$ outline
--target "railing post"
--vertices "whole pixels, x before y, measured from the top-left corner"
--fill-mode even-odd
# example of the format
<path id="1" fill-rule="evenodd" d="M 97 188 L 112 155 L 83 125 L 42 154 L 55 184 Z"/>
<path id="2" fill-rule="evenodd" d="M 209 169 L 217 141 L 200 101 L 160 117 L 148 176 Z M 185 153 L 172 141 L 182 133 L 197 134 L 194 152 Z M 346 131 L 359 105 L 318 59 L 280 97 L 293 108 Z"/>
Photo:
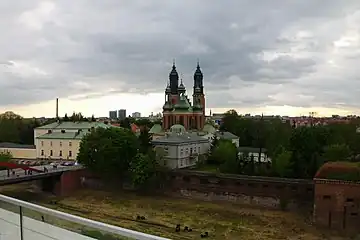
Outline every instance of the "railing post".
<path id="1" fill-rule="evenodd" d="M 23 211 L 21 206 L 19 206 L 19 210 L 20 222 L 20 240 L 24 240 L 23 235 Z"/>

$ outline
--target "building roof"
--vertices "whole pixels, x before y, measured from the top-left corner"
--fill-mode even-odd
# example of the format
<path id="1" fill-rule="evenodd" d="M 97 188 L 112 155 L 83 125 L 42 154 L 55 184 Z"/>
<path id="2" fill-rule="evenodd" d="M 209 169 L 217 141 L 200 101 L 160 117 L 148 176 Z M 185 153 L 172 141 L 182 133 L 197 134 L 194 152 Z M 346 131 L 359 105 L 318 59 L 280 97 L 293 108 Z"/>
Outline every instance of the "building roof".
<path id="1" fill-rule="evenodd" d="M 315 179 L 331 179 L 336 180 L 349 181 L 360 182 L 360 164 L 357 162 L 348 162 L 340 161 L 338 162 L 328 162 L 321 166 L 317 172 L 315 176 Z"/>
<path id="2" fill-rule="evenodd" d="M 185 133 L 186 131 L 185 127 L 182 125 L 180 124 L 176 124 L 170 127 L 170 132 L 173 133 Z"/>
<path id="3" fill-rule="evenodd" d="M 248 147 L 239 147 L 238 150 L 240 152 L 256 153 L 259 153 L 260 152 L 260 148 Z M 267 151 L 267 149 L 263 148 L 261 149 L 262 153 L 266 153 Z"/>
<path id="4" fill-rule="evenodd" d="M 154 144 L 174 144 L 191 143 L 195 143 L 199 142 L 208 143 L 208 139 L 206 139 L 195 134 L 183 133 L 181 134 L 167 134 L 166 136 L 155 139 L 151 142 Z"/>
<path id="5" fill-rule="evenodd" d="M 99 127 L 106 128 L 112 127 L 102 122 L 72 122 L 68 121 L 70 122 L 56 122 L 42 126 L 41 126 L 35 129 L 38 129 L 80 129 L 89 129 L 93 127 L 95 128 Z"/>
<path id="6" fill-rule="evenodd" d="M 86 131 L 81 131 L 80 133 L 76 132 L 57 132 L 47 133 L 37 137 L 35 138 L 40 139 L 65 139 L 69 140 L 73 139 L 76 140 L 80 140 L 88 133 L 90 132 Z"/>
<path id="7" fill-rule="evenodd" d="M 235 135 L 230 132 L 220 131 L 222 132 L 216 132 L 215 134 L 216 136 L 221 138 L 222 139 L 226 139 L 230 140 L 234 139 L 238 139 L 239 137 Z"/>
<path id="8" fill-rule="evenodd" d="M 208 133 L 215 133 L 216 131 L 215 127 L 214 127 L 210 124 L 205 124 L 202 131 Z"/>
<path id="9" fill-rule="evenodd" d="M 35 145 L 30 145 L 22 144 L 7 142 L 1 142 L 0 144 L 0 148 L 15 148 L 30 149 L 35 149 Z"/>
<path id="10" fill-rule="evenodd" d="M 162 127 L 160 124 L 154 124 L 150 130 L 149 129 L 149 134 L 156 134 L 161 133 L 163 132 Z"/>

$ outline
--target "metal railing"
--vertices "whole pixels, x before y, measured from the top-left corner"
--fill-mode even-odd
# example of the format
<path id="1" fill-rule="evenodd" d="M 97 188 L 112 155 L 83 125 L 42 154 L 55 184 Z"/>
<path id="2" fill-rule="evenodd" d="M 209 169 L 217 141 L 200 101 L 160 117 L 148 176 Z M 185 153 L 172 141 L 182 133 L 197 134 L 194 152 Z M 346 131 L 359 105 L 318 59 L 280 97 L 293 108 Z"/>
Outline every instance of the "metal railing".
<path id="1" fill-rule="evenodd" d="M 77 225 L 85 227 L 101 233 L 109 234 L 115 238 L 113 239 L 126 239 L 149 240 L 169 240 L 169 239 L 160 237 L 115 226 L 96 221 L 81 217 L 58 211 L 34 204 L 9 197 L 4 195 L 0 195 L 0 210 L 6 210 L 19 217 L 16 224 L 18 232 L 18 240 L 30 240 L 35 238 L 24 233 L 29 230 L 29 218 L 33 222 L 37 222 L 38 227 L 34 227 L 38 234 L 41 234 L 40 225 L 43 224 L 51 224 L 51 220 L 45 221 L 44 216 L 48 219 L 52 218 L 68 222 L 67 226 L 73 226 Z M 58 225 L 60 229 L 64 229 L 64 231 L 70 231 L 79 234 L 80 237 L 85 235 L 90 236 L 82 233 L 78 228 L 76 229 L 62 228 L 61 225 Z M 58 237 L 54 236 L 49 236 L 48 232 L 47 239 L 64 239 L 65 236 Z M 16 239 L 14 238 L 2 238 L 1 222 L 0 225 L 0 239 Z M 98 239 L 91 236 L 87 238 L 77 238 L 80 239 Z M 35 213 L 41 216 L 39 220 L 35 217 Z M 0 216 L 0 221 L 10 221 L 5 219 Z M 49 227 L 45 228 L 49 230 Z M 58 224 L 53 224 L 55 226 Z"/>

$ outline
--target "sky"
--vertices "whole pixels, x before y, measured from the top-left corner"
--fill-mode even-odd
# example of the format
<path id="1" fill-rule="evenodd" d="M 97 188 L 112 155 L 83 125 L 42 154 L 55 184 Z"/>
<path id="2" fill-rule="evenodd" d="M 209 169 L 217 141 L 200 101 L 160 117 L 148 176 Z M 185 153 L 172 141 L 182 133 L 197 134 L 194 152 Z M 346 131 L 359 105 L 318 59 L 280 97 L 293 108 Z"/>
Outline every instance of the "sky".
<path id="1" fill-rule="evenodd" d="M 158 0 L 141 1 L 137 0 L 64 0 L 58 1 L 18 0 L 14 1 L 0 1 L 0 112 L 12 111 L 26 117 L 55 116 L 55 99 L 59 97 L 59 114 L 81 112 L 85 115 L 108 116 L 109 110 L 126 109 L 128 114 L 137 111 L 144 115 L 160 112 L 165 99 L 164 92 L 173 59 L 188 91 L 192 95 L 193 76 L 198 58 L 203 72 L 206 98 L 206 112 L 220 113 L 230 109 L 235 109 L 242 114 L 250 113 L 254 114 L 307 115 L 312 111 L 320 116 L 336 114 L 360 114 L 360 0 L 354 0 L 256 0 L 184 0 L 180 1 Z"/>

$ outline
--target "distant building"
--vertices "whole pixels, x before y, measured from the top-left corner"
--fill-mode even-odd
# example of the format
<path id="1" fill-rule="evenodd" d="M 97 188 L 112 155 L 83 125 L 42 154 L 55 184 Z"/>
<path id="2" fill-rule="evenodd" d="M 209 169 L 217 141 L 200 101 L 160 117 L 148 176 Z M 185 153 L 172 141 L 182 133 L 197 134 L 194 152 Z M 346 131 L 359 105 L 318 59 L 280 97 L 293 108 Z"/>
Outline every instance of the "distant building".
<path id="1" fill-rule="evenodd" d="M 121 120 L 125 119 L 127 117 L 126 113 L 126 109 L 122 109 L 118 110 L 118 118 Z"/>
<path id="2" fill-rule="evenodd" d="M 64 122 L 60 123 L 57 122 L 38 127 L 34 129 L 34 134 L 36 150 L 36 158 L 41 159 L 50 159 L 57 160 L 61 159 L 66 160 L 75 160 L 79 151 L 80 142 L 85 135 L 92 131 L 90 130 L 98 127 L 107 128 L 111 127 L 111 125 L 107 125 L 103 123 L 99 122 Z"/>
<path id="3" fill-rule="evenodd" d="M 118 115 L 117 117 L 117 111 L 109 111 L 109 118 L 112 119 L 117 119 Z"/>
<path id="4" fill-rule="evenodd" d="M 139 112 L 134 112 L 133 114 L 132 112 L 132 117 L 135 118 L 140 118 L 141 117 L 141 113 Z"/>
<path id="5" fill-rule="evenodd" d="M 199 155 L 203 155 L 209 152 L 209 143 L 208 139 L 199 136 L 195 133 L 191 133 L 187 132 L 184 126 L 175 124 L 171 127 L 169 132 L 165 136 L 157 138 L 151 141 L 155 148 L 162 148 L 164 152 L 163 160 L 162 164 L 167 167 L 171 169 L 184 168 L 196 165 Z"/>

